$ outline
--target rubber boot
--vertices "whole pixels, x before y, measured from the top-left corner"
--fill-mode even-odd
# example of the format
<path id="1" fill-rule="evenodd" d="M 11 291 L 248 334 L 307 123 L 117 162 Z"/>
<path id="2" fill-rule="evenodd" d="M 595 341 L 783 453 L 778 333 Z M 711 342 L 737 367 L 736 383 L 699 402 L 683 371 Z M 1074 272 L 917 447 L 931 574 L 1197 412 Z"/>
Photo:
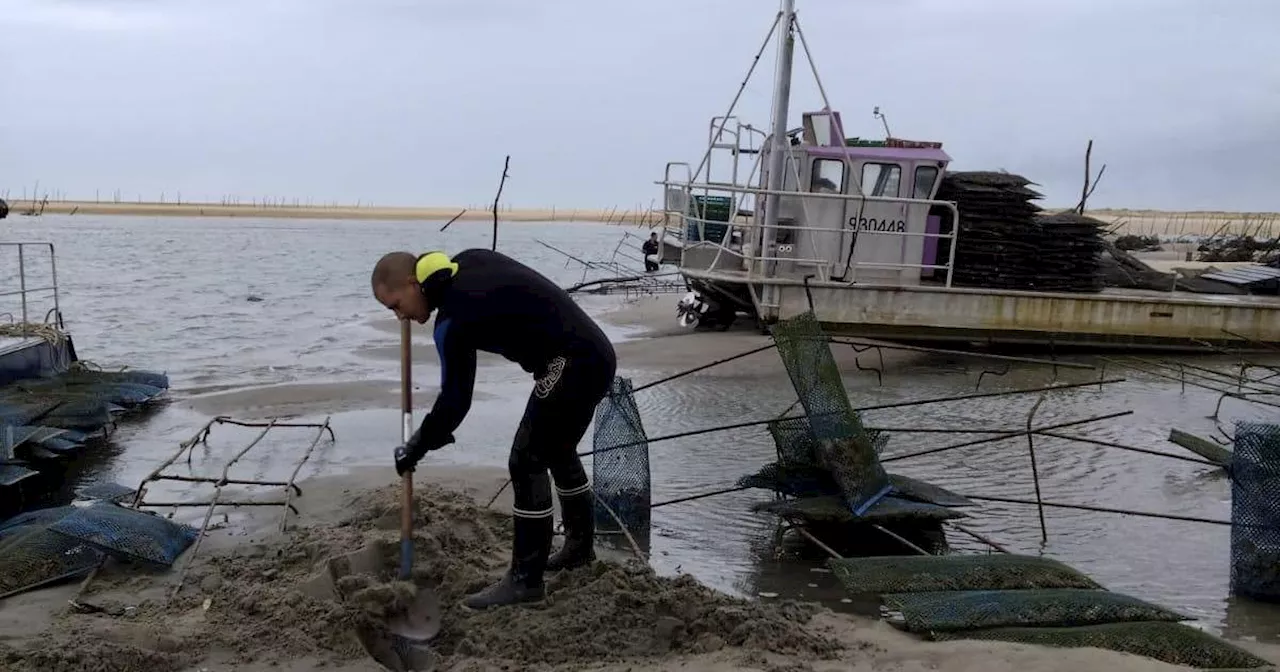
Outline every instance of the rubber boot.
<path id="1" fill-rule="evenodd" d="M 514 517 L 514 537 L 511 566 L 500 580 L 479 592 L 465 599 L 463 605 L 469 609 L 478 610 L 514 604 L 541 601 L 545 596 L 545 587 L 543 579 L 553 535 L 553 518 L 548 516 L 541 518 Z"/>
<path id="2" fill-rule="evenodd" d="M 593 506 L 594 498 L 591 489 L 567 497 L 561 494 L 560 498 L 565 534 L 564 545 L 547 561 L 547 571 L 552 572 L 573 569 L 587 565 L 595 560 L 594 545 L 594 515 Z"/>

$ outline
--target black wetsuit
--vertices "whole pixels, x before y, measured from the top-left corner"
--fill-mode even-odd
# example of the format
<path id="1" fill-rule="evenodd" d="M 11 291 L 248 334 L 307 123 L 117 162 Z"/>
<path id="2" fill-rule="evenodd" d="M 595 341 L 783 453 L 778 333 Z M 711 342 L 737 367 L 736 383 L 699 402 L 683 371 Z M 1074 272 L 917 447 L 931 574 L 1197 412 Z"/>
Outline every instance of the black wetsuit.
<path id="1" fill-rule="evenodd" d="M 432 450 L 445 445 L 470 408 L 475 378 L 477 351 L 495 353 L 517 363 L 537 379 L 513 443 L 509 464 L 515 501 L 513 514 L 526 518 L 551 519 L 552 505 L 548 469 L 561 496 L 585 494 L 590 486 L 576 448 L 592 419 L 596 406 L 609 390 L 616 370 L 615 351 L 604 333 L 567 293 L 536 271 L 502 254 L 482 249 L 469 249 L 451 258 L 459 265 L 455 276 L 433 296 L 427 295 L 428 305 L 436 310 L 434 337 L 441 364 L 441 390 L 430 412 L 424 417 L 416 437 L 416 451 Z"/>
<path id="2" fill-rule="evenodd" d="M 658 241 L 649 238 L 642 246 L 642 252 L 645 256 L 644 262 L 646 272 L 652 272 L 659 270 L 659 264 L 649 260 L 649 255 L 657 255 L 659 251 L 659 246 Z"/>

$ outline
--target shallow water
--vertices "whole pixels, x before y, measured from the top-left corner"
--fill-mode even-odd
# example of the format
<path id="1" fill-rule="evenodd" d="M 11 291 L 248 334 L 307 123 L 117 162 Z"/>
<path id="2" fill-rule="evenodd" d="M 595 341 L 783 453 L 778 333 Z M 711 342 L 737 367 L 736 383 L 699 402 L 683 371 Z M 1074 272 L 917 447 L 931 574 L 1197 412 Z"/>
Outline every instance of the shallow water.
<path id="1" fill-rule="evenodd" d="M 330 412 L 338 440 L 319 442 L 299 477 L 368 465 L 389 465 L 390 447 L 399 441 L 397 324 L 369 297 L 368 272 L 379 255 L 391 249 L 487 247 L 492 230 L 483 223 L 459 222 L 440 235 L 440 223 L 232 219 L 106 218 L 78 217 L 8 218 L 2 241 L 47 240 L 57 244 L 61 306 L 81 357 L 100 363 L 169 371 L 176 402 L 158 413 L 123 425 L 111 447 L 71 472 L 71 480 L 113 480 L 134 485 L 215 413 L 246 416 L 301 412 L 312 421 Z M 1158 601 L 1229 635 L 1275 639 L 1280 616 L 1274 608 L 1228 601 L 1229 531 L 1221 526 L 1047 508 L 1048 541 L 1042 545 L 1035 507 L 990 503 L 972 510 L 967 525 L 1020 552 L 1049 554 L 1083 570 L 1110 588 Z M 829 575 L 767 557 L 773 521 L 747 510 L 763 493 L 740 492 L 654 510 L 653 562 L 664 572 L 686 571 L 723 590 L 839 600 Z M 1038 437 L 1035 446 L 1044 499 L 1228 520 L 1231 492 L 1225 478 L 1205 466 L 1085 444 Z M 1132 409 L 1130 416 L 1061 431 L 1101 440 L 1189 456 L 1165 440 L 1171 426 L 1203 436 L 1215 434 L 1214 393 L 1112 366 L 1104 373 L 1127 382 L 1058 392 L 1040 407 L 1035 422 L 1046 425 Z M 785 375 L 717 377 L 712 370 L 642 391 L 636 397 L 650 436 L 778 415 L 796 398 Z M 774 457 L 772 442 L 762 426 L 651 445 L 654 502 L 725 487 Z M 453 447 L 432 455 L 425 464 L 502 465 L 529 388 L 527 376 L 513 365 L 487 361 L 479 373 L 477 400 Z M 890 471 L 921 477 L 964 493 L 1033 499 L 1028 446 L 1022 438 L 893 462 Z M 983 364 L 931 355 L 889 366 L 881 386 L 873 373 L 849 371 L 845 382 L 857 407 L 974 392 Z M 508 224 L 500 230 L 500 248 L 567 285 L 584 279 L 582 268 L 534 242 L 539 239 L 585 259 L 609 258 L 624 230 L 616 226 L 573 224 Z M 1020 395 L 867 412 L 864 421 L 878 427 L 1012 429 L 1024 426 L 1035 397 Z M 235 466 L 234 477 L 286 479 L 314 435 L 314 429 L 279 429 Z M 212 474 L 260 429 L 216 427 L 209 442 L 192 451 L 192 473 Z M 1035 387 L 1053 379 L 1049 367 L 1015 364 L 1003 375 L 983 375 L 981 391 Z M 425 329 L 417 329 L 414 373 L 420 409 L 431 396 L 438 371 Z M 983 436 L 897 433 L 886 450 L 886 457 Z M 163 483 L 148 498 L 189 499 L 208 496 L 209 486 Z M 1263 417 L 1263 408 L 1228 399 L 1218 421 L 1230 433 L 1233 419 Z M 665 375 L 622 360 L 622 372 L 640 384 Z M 26 258 L 29 284 L 40 284 L 41 258 L 33 251 Z M 1101 372 L 1061 369 L 1058 380 L 1096 380 Z M 11 275 L 17 264 L 12 250 L 0 250 L 0 276 Z M 598 313 L 617 305 L 615 300 L 587 297 L 587 309 Z M 251 488 L 229 488 L 224 498 L 246 498 Z M 635 336 L 635 329 L 607 327 L 619 339 Z M 1199 365 L 1231 370 L 1226 361 L 1202 360 Z M 975 544 L 953 533 L 953 544 L 970 548 Z M 49 304 L 28 306 L 31 315 L 43 315 Z M 19 312 L 12 298 L 0 312 Z M 867 352 L 860 361 L 870 367 L 876 355 Z"/>

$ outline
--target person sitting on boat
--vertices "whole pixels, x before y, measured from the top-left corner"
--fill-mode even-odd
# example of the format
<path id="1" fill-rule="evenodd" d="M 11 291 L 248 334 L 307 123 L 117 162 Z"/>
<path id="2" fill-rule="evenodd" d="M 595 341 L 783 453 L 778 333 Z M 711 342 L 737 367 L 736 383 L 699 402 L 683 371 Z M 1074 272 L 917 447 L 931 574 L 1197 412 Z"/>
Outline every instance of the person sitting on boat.
<path id="1" fill-rule="evenodd" d="M 511 565 L 501 580 L 463 601 L 466 607 L 476 609 L 540 600 L 545 596 L 544 572 L 580 567 L 594 561 L 594 495 L 576 449 L 615 376 L 616 354 L 604 332 L 565 291 L 534 270 L 502 254 L 484 249 L 467 249 L 452 257 L 436 250 L 416 257 L 408 252 L 391 252 L 380 259 L 371 273 L 374 297 L 398 317 L 423 324 L 436 312 L 433 334 L 441 365 L 441 389 L 431 409 L 407 443 L 394 449 L 394 464 L 399 475 L 411 472 L 426 453 L 454 442 L 452 434 L 471 409 L 478 351 L 495 353 L 519 364 L 536 379 L 513 442 L 508 463 L 514 495 L 513 515 L 514 537 Z M 555 485 L 563 515 L 565 542 L 555 555 L 550 554 L 553 533 L 552 480 Z"/>
<path id="2" fill-rule="evenodd" d="M 659 270 L 659 263 L 658 259 L 659 247 L 658 237 L 656 232 L 652 232 L 650 238 L 643 243 L 642 248 L 642 252 L 644 256 L 645 272 L 650 273 Z"/>

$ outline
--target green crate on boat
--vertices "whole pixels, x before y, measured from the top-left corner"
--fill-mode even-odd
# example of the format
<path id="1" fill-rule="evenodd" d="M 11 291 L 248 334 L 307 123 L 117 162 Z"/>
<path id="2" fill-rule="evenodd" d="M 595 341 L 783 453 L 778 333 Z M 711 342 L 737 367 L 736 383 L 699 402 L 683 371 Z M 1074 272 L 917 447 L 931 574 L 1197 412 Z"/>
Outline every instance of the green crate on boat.
<path id="1" fill-rule="evenodd" d="M 690 205 L 690 212 L 687 218 L 686 240 L 693 242 L 705 240 L 710 242 L 721 243 L 727 234 L 729 222 L 733 212 L 733 199 L 729 197 L 715 196 L 702 196 L 694 195 Z"/>

